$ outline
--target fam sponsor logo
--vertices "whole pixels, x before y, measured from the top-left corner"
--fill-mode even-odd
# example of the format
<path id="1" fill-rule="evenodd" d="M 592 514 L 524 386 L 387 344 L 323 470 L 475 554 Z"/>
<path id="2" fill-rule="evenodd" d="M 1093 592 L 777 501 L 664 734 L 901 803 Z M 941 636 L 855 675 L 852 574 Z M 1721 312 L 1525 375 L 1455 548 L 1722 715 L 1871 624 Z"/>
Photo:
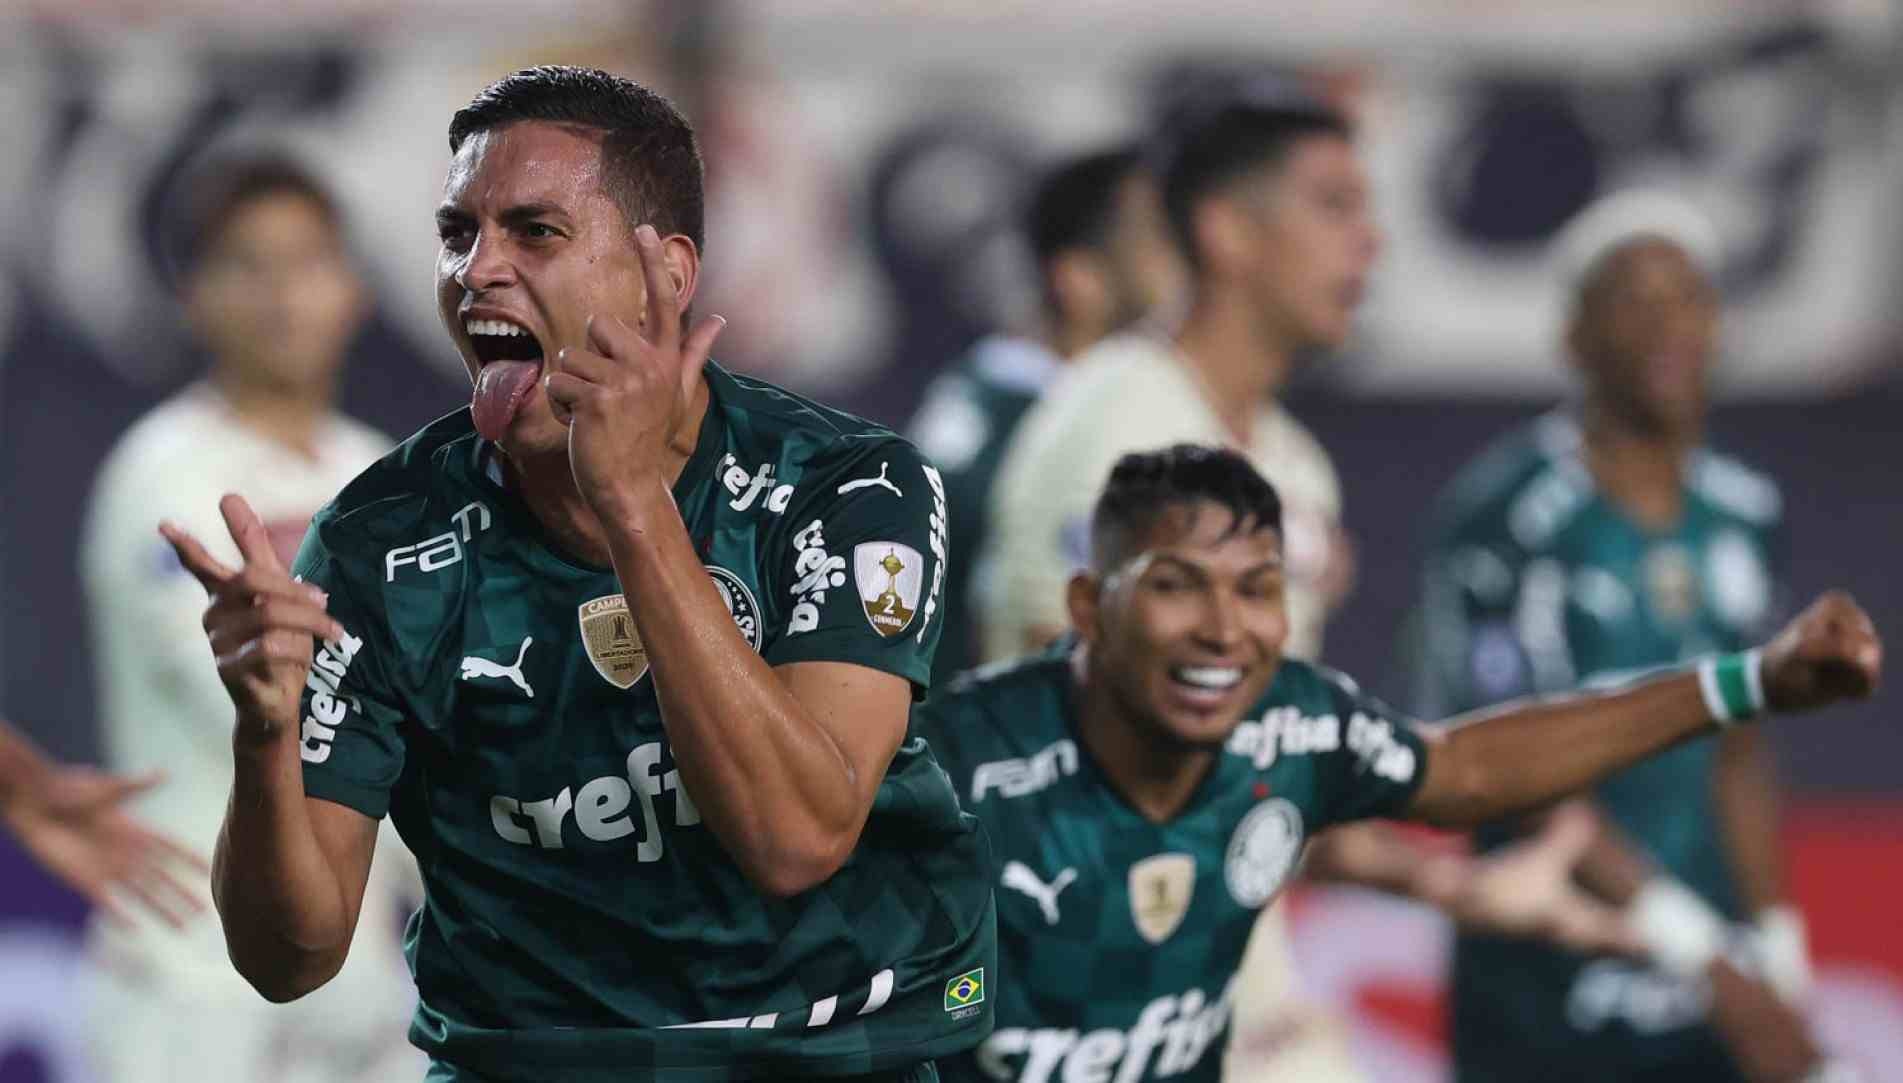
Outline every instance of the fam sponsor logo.
<path id="1" fill-rule="evenodd" d="M 1021 797 L 1043 790 L 1061 777 L 1074 774 L 1078 769 L 1078 751 L 1073 741 L 1066 739 L 1054 743 L 1029 757 L 988 762 L 978 765 L 972 774 L 971 799 L 975 803 L 983 800 L 993 789 L 1003 798 Z"/>
<path id="2" fill-rule="evenodd" d="M 846 559 L 828 553 L 823 520 L 815 519 L 793 536 L 792 543 L 795 550 L 794 572 L 797 579 L 788 591 L 796 598 L 789 620 L 789 636 L 811 631 L 818 626 L 822 606 L 826 603 L 829 592 L 846 584 Z"/>
<path id="3" fill-rule="evenodd" d="M 465 558 L 467 546 L 476 534 L 487 530 L 493 523 L 492 511 L 484 504 L 478 501 L 466 505 L 451 516 L 452 529 L 414 544 L 390 549 L 385 554 L 386 582 L 394 582 L 399 568 L 412 564 L 421 572 L 432 573 L 457 564 Z"/>
<path id="4" fill-rule="evenodd" d="M 1297 706 L 1283 706 L 1269 709 L 1260 720 L 1240 722 L 1229 738 L 1226 748 L 1229 753 L 1249 758 L 1257 769 L 1265 769 L 1273 765 L 1280 755 L 1301 755 L 1337 751 L 1341 742 L 1341 728 L 1338 716 L 1331 714 L 1315 717 L 1305 716 Z"/>
<path id="5" fill-rule="evenodd" d="M 765 495 L 763 506 L 770 514 L 781 515 L 787 510 L 795 490 L 795 485 L 778 483 L 775 477 L 776 464 L 770 462 L 761 464 L 750 473 L 741 465 L 733 454 L 729 453 L 722 458 L 720 465 L 720 484 L 735 498 L 727 504 L 734 511 L 745 511 L 754 506 Z"/>
<path id="6" fill-rule="evenodd" d="M 625 775 L 609 775 L 591 779 L 577 788 L 565 787 L 551 797 L 529 800 L 503 795 L 493 796 L 488 804 L 492 825 L 499 837 L 514 844 L 554 850 L 564 849 L 566 829 L 572 824 L 574 833 L 591 842 L 610 843 L 636 836 L 636 860 L 643 863 L 661 860 L 665 846 L 655 800 L 664 794 L 674 794 L 673 820 L 677 828 L 700 824 L 699 812 L 681 785 L 678 769 L 659 770 L 664 748 L 657 741 L 636 746 L 625 759 Z M 639 804 L 640 826 L 630 814 L 631 806 Z"/>
<path id="7" fill-rule="evenodd" d="M 300 755 L 304 762 L 323 764 L 330 756 L 337 729 L 343 722 L 348 710 L 362 710 L 353 698 L 342 695 L 341 686 L 351 664 L 363 647 L 363 640 L 346 632 L 338 639 L 325 642 L 316 652 L 306 679 L 306 687 L 310 694 L 301 728 Z"/>
<path id="8" fill-rule="evenodd" d="M 1212 1002 L 1200 988 L 1158 997 L 1143 1006 L 1132 1026 L 1123 1029 L 1105 1028 L 1080 1034 L 1076 1028 L 998 1028 L 974 1053 L 979 1066 L 991 1078 L 1022 1083 L 1050 1083 L 1054 1080 L 1128 1080 L 1177 1076 L 1198 1067 L 1206 1055 L 1221 1055 L 1218 1040 L 1227 1026 L 1233 982 Z"/>

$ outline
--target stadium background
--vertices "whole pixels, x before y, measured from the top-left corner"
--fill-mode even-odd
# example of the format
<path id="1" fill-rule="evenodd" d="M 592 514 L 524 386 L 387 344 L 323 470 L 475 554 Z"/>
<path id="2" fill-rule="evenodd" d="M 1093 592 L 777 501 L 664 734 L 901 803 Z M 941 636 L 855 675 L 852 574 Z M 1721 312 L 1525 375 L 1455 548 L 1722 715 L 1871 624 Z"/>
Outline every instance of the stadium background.
<path id="1" fill-rule="evenodd" d="M 0 598 L 0 709 L 61 757 L 95 755 L 90 663 L 74 542 L 92 473 L 122 427 L 196 370 L 166 288 L 157 209 L 177 174 L 208 147 L 275 139 L 299 149 L 338 187 L 379 305 L 346 374 L 345 409 L 399 436 L 466 399 L 464 376 L 435 323 L 429 283 L 447 116 L 487 79 L 532 62 L 588 63 L 620 70 L 669 92 L 702 130 L 711 178 L 707 309 L 731 316 L 722 360 L 898 425 L 931 375 L 984 329 L 1026 320 L 1034 298 L 1011 228 L 1015 197 L 1042 162 L 1135 132 L 1165 89 L 1201 69 L 1267 64 L 1315 78 L 1358 116 L 1386 242 L 1353 349 L 1307 366 L 1288 401 L 1336 458 L 1362 563 L 1358 589 L 1330 626 L 1327 659 L 1402 701 L 1397 616 L 1415 593 L 1421 516 L 1434 489 L 1489 438 L 1555 401 L 1566 379 L 1550 333 L 1559 313 L 1540 242 L 1596 194 L 1638 180 L 1667 183 L 1700 199 L 1726 236 L 1730 309 L 1713 441 L 1780 480 L 1792 525 L 1792 597 L 1848 586 L 1892 636 L 1903 634 L 1903 513 L 1902 218 L 1903 18 L 1890 2 L 1343 0 L 1325 5 L 1204 0 L 972 0 L 951 4 L 803 0 L 462 3 L 47 2 L 11 0 L 0 18 Z M 1811 915 L 1821 1032 L 1885 1079 L 1903 1059 L 1903 736 L 1892 691 L 1821 728 L 1800 721 L 1772 731 L 1787 785 L 1794 888 Z M 1432 916 L 1349 892 L 1304 898 L 1295 939 L 1310 993 L 1360 1012 L 1359 1052 L 1377 1079 L 1438 1079 L 1437 987 L 1445 928 Z M 0 843 L 0 1083 L 79 1080 L 85 1022 L 76 1014 L 77 904 Z"/>

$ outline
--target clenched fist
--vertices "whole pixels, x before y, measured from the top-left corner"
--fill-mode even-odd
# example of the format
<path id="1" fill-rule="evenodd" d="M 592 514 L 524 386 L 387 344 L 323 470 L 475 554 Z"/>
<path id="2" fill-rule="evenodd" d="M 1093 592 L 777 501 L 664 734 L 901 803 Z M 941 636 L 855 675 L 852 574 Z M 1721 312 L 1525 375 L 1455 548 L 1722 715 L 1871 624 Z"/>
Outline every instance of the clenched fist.
<path id="1" fill-rule="evenodd" d="M 1767 706 L 1776 712 L 1808 711 L 1840 700 L 1869 697 L 1881 682 L 1882 643 L 1871 620 L 1846 592 L 1828 591 L 1781 630 L 1762 650 L 1762 684 Z"/>

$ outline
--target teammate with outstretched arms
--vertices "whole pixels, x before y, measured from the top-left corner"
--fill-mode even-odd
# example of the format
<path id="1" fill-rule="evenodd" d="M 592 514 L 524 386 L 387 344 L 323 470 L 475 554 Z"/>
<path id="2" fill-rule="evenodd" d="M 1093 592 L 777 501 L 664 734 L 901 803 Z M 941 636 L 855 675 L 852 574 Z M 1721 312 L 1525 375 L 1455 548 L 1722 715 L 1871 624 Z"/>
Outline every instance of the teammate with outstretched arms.
<path id="1" fill-rule="evenodd" d="M 1184 446 L 1123 457 L 1112 472 L 1092 518 L 1089 568 L 1071 579 L 1068 598 L 1075 640 L 1019 663 L 980 671 L 914 713 L 913 730 L 930 743 L 992 838 L 999 875 L 998 1029 L 974 1052 L 945 1062 L 947 1078 L 1043 1081 L 1074 1078 L 1215 1080 L 1235 981 L 1254 917 L 1292 877 L 1307 841 L 1331 826 L 1374 816 L 1465 828 L 1575 792 L 1611 772 L 1691 738 L 1743 722 L 1747 704 L 1709 688 L 1741 668 L 1763 694 L 1750 702 L 1781 714 L 1870 693 L 1880 675 L 1881 647 L 1868 619 L 1847 596 L 1825 595 L 1757 652 L 1717 657 L 1622 690 L 1521 701 L 1424 729 L 1395 714 L 1337 672 L 1281 657 L 1287 625 L 1278 495 L 1236 452 Z M 1478 914 L 1480 920 L 1510 924 L 1512 914 Z"/>
<path id="2" fill-rule="evenodd" d="M 827 1078 L 934 1079 L 933 1058 L 971 1046 L 987 1033 L 996 996 L 992 904 L 982 837 L 922 742 L 905 740 L 907 708 L 928 682 L 946 548 L 941 480 L 916 451 L 888 431 L 721 369 L 707 359 L 722 319 L 687 323 L 702 251 L 700 162 L 691 129 L 662 97 L 600 71 L 541 67 L 491 85 L 453 119 L 437 272 L 443 319 L 475 382 L 472 405 L 428 426 L 352 484 L 317 519 L 292 570 L 277 563 L 241 497 L 222 502 L 244 564 L 221 564 L 176 528 L 165 532 L 213 596 L 205 623 L 237 713 L 237 781 L 215 859 L 215 893 L 234 962 L 266 996 L 289 1000 L 325 982 L 348 950 L 377 818 L 388 812 L 421 861 L 429 899 L 410 925 L 410 954 L 421 997 L 411 1037 L 432 1056 L 431 1079 Z"/>

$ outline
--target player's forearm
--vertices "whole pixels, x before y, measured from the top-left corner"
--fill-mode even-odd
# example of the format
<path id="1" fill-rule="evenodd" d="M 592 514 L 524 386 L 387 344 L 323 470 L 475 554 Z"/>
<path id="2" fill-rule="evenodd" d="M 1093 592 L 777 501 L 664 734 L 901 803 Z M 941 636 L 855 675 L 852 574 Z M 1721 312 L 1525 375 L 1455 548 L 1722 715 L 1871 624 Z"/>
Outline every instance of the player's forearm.
<path id="1" fill-rule="evenodd" d="M 1304 873 L 1314 880 L 1352 884 L 1443 908 L 1457 896 L 1466 876 L 1468 861 L 1463 855 L 1452 853 L 1430 853 L 1379 822 L 1335 827 L 1323 833 L 1311 847 L 1304 864 Z"/>
<path id="2" fill-rule="evenodd" d="M 1743 729 L 1726 734 L 1721 741 L 1713 782 L 1713 801 L 1723 842 L 1746 910 L 1754 914 L 1782 904 L 1784 897 L 1779 832 L 1779 787 L 1764 735 L 1755 730 Z"/>
<path id="3" fill-rule="evenodd" d="M 612 557 L 643 644 L 682 783 L 702 819 L 757 887 L 772 894 L 795 894 L 830 876 L 851 852 L 870 808 L 859 797 L 865 790 L 844 750 L 804 708 L 769 665 L 746 644 L 709 579 L 667 490 L 650 491 L 620 528 L 610 527 Z"/>
<path id="4" fill-rule="evenodd" d="M 1539 807 L 1588 786 L 1621 769 L 1687 739 L 1712 731 L 1714 723 L 1701 693 L 1697 674 L 1681 673 L 1615 691 L 1516 702 L 1457 718 L 1430 744 L 1426 777 L 1410 808 L 1410 817 L 1443 826 L 1468 827 Z"/>
<path id="5" fill-rule="evenodd" d="M 235 739 L 235 781 L 213 860 L 213 894 L 232 961 L 241 974 L 269 1000 L 284 1002 L 314 990 L 335 975 L 348 949 L 352 927 L 345 892 L 319 844 L 308 810 L 294 728 L 264 740 Z"/>

